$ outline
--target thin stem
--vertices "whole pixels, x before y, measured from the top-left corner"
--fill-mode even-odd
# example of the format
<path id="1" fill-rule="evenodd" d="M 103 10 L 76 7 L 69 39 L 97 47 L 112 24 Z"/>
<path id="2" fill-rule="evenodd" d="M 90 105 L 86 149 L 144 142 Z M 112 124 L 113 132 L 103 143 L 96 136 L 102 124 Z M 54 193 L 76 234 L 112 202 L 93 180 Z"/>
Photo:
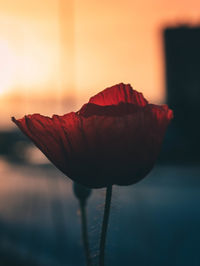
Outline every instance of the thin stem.
<path id="1" fill-rule="evenodd" d="M 99 257 L 99 266 L 104 266 L 105 250 L 106 236 L 108 224 L 110 209 L 112 193 L 112 185 L 111 185 L 107 187 L 106 194 L 105 204 L 104 215 L 103 219 L 101 235 L 100 245 L 99 252 L 100 250 Z"/>
<path id="2" fill-rule="evenodd" d="M 87 266 L 92 266 L 92 263 L 90 255 L 89 244 L 87 228 L 87 224 L 86 211 L 86 205 L 85 201 L 80 201 L 80 207 L 81 217 L 82 233 L 83 244 L 84 246 L 86 260 Z"/>

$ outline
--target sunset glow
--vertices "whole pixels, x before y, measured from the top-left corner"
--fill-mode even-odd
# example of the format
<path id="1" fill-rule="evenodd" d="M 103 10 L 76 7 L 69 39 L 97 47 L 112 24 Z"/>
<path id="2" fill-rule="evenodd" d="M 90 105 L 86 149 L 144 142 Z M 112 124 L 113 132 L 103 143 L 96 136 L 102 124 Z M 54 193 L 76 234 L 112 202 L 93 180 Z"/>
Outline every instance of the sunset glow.
<path id="1" fill-rule="evenodd" d="M 0 69 L 1 76 L 0 77 L 0 95 L 1 95 L 7 92 L 12 86 L 16 81 L 14 77 L 14 74 L 16 66 L 17 60 L 16 56 L 12 50 L 7 40 L 0 40 L 0 56 L 1 60 Z"/>
<path id="2" fill-rule="evenodd" d="M 165 0 L 161 2 L 157 0 L 148 1 L 112 0 L 108 2 L 104 0 L 99 2 L 90 0 L 81 1 L 77 0 L 47 0 L 43 1 L 35 0 L 9 0 L 5 1 L 0 0 L 1 7 L 0 26 L 0 101 L 4 100 L 0 107 L 4 111 L 12 115 L 8 105 L 5 101 L 16 96 L 26 102 L 35 99 L 54 99 L 59 102 L 63 97 L 76 97 L 77 107 L 81 106 L 89 97 L 104 88 L 121 82 L 130 83 L 138 90 L 143 92 L 150 100 L 158 103 L 165 101 L 165 88 L 162 34 L 162 29 L 168 25 L 177 25 L 182 23 L 197 24 L 200 20 L 200 2 L 195 0 L 180 2 L 179 0 L 171 1 Z M 15 108 L 12 99 L 12 113 Z M 50 112 L 56 112 L 50 105 Z M 60 111 L 66 112 L 65 108 Z M 4 119 L 8 118 L 3 114 Z"/>

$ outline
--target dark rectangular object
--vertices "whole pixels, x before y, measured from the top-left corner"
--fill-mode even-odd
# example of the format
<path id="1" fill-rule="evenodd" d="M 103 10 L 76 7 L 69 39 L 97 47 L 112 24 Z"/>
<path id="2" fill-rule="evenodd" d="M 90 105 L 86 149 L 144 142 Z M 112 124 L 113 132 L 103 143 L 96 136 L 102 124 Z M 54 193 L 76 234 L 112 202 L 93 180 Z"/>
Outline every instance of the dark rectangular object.
<path id="1" fill-rule="evenodd" d="M 200 72 L 200 27 L 179 26 L 179 27 L 168 28 L 164 30 L 164 43 L 165 51 L 166 73 L 166 87 L 167 103 L 174 112 L 174 116 L 173 127 L 176 132 L 177 136 L 176 142 L 179 143 L 179 146 L 185 147 L 185 153 L 190 153 L 187 155 L 192 157 L 196 154 L 200 157 L 199 153 L 200 145 Z M 181 138 L 182 143 L 180 143 Z M 183 153 L 184 149 L 182 149 Z"/>

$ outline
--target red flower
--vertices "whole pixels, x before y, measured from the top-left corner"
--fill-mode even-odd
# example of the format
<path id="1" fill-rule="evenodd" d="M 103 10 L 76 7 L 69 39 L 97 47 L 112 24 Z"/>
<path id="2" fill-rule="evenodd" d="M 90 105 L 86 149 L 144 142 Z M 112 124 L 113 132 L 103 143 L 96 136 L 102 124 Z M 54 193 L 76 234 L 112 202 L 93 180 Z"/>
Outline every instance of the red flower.
<path id="1" fill-rule="evenodd" d="M 112 184 L 125 185 L 136 183 L 147 175 L 152 168 L 158 155 L 166 129 L 173 116 L 172 111 L 165 105 L 160 106 L 149 104 L 142 94 L 132 89 L 130 85 L 126 85 L 122 83 L 106 89 L 94 96 L 77 112 L 72 112 L 61 116 L 55 115 L 51 118 L 38 114 L 28 115 L 21 119 L 17 120 L 13 117 L 13 122 L 25 133 L 56 167 L 73 180 L 88 187 L 95 188 L 105 187 Z"/>

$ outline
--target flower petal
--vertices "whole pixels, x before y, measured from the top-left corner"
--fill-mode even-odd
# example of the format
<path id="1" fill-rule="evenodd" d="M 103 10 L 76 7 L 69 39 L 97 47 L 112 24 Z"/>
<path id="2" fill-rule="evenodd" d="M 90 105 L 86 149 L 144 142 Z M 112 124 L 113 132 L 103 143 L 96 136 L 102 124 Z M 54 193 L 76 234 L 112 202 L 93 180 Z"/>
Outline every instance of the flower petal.
<path id="1" fill-rule="evenodd" d="M 148 103 L 146 99 L 143 97 L 142 93 L 136 92 L 138 91 L 133 90 L 130 84 L 125 84 L 121 83 L 114 86 L 107 88 L 101 92 L 90 98 L 89 103 L 93 103 L 94 104 L 103 106 L 110 105 L 116 105 L 120 103 L 121 102 L 134 104 L 138 106 L 144 106 Z"/>
<path id="2" fill-rule="evenodd" d="M 13 121 L 34 143 L 46 156 L 53 164 L 61 170 L 64 171 L 63 167 L 66 167 L 66 164 L 70 148 L 70 144 L 65 136 L 64 138 L 64 133 L 61 127 L 59 122 L 54 118 L 52 118 L 38 114 L 34 114 L 32 115 L 28 115 L 21 119 L 17 120 L 14 118 L 12 118 Z"/>
<path id="3" fill-rule="evenodd" d="M 137 112 L 122 116 L 104 116 L 95 115 L 88 117 L 79 116 L 81 129 L 84 135 L 86 145 L 81 156 L 72 159 L 69 164 L 70 170 L 69 172 L 72 179 L 86 186 L 96 188 L 104 187 L 110 184 L 126 185 L 135 183 L 145 177 L 152 168 L 159 153 L 167 125 L 170 121 L 171 117 L 169 116 L 170 110 L 164 106 L 148 105 L 144 108 L 139 108 Z"/>
<path id="4" fill-rule="evenodd" d="M 123 185 L 127 185 L 135 183 L 145 177 L 152 168 L 155 162 L 159 152 L 167 126 L 173 117 L 172 111 L 168 109 L 167 105 L 159 106 L 148 103 L 141 94 L 133 90 L 130 85 L 125 85 L 121 83 L 105 90 L 90 99 L 89 103 L 85 105 L 76 113 L 73 112 L 62 116 L 55 115 L 51 118 L 37 114 L 25 116 L 24 118 L 17 120 L 14 117 L 13 120 L 18 126 L 36 145 L 58 169 L 78 183 L 93 188 L 99 188 L 114 184 Z"/>
<path id="5" fill-rule="evenodd" d="M 118 105 L 110 105 L 102 106 L 91 103 L 88 103 L 84 105 L 83 106 L 77 113 L 77 114 L 82 116 L 87 117 L 94 115 L 101 116 L 121 116 L 130 114 L 138 111 L 142 107 L 134 105 L 134 104 L 120 102 Z"/>

